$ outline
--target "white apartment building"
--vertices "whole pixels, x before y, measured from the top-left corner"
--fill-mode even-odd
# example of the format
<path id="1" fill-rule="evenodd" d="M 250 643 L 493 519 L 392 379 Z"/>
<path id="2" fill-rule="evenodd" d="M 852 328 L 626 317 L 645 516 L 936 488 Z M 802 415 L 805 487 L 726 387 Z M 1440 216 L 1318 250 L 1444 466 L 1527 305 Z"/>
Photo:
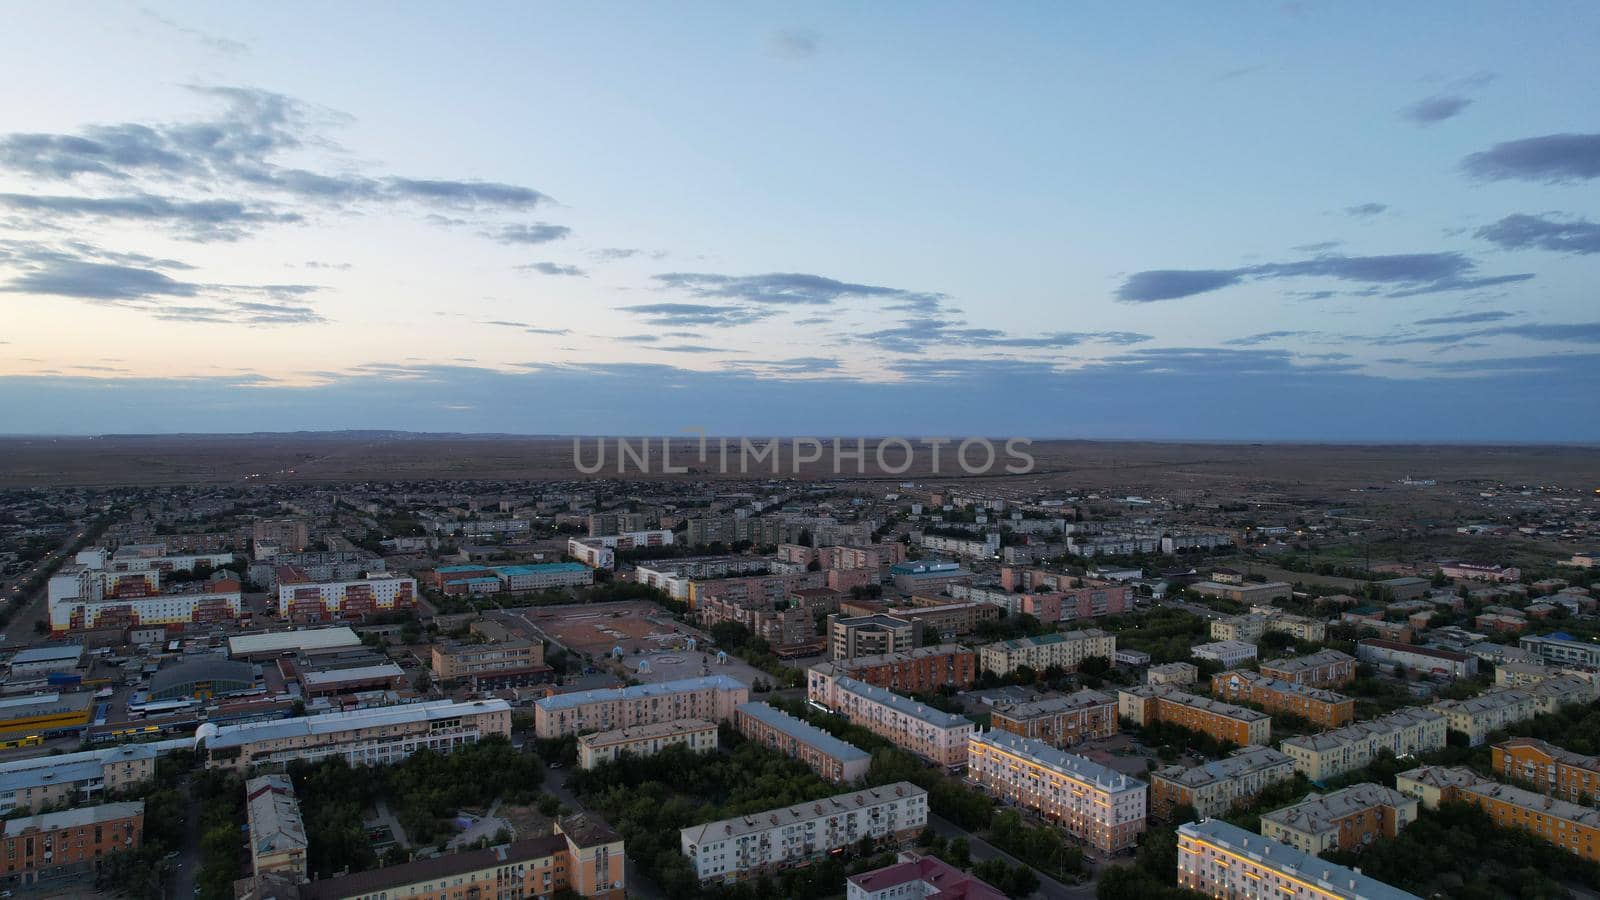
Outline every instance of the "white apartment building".
<path id="1" fill-rule="evenodd" d="M 1086 758 L 1061 751 L 1048 744 L 1009 733 L 992 731 L 972 733 L 968 741 L 967 779 L 995 797 L 1032 811 L 1063 827 L 1070 834 L 1107 853 L 1133 846 L 1146 826 L 1148 785 Z"/>
<path id="2" fill-rule="evenodd" d="M 1257 659 L 1258 651 L 1257 645 L 1238 640 L 1223 640 L 1191 647 L 1191 655 L 1196 658 L 1216 661 L 1227 668 L 1235 668 Z"/>
<path id="3" fill-rule="evenodd" d="M 1449 729 L 1466 734 L 1470 746 L 1478 746 L 1484 743 L 1490 733 L 1532 718 L 1540 712 L 1539 704 L 1531 692 L 1520 689 L 1501 689 L 1487 692 L 1478 696 L 1462 700 L 1439 700 L 1429 706 L 1443 716 Z"/>
<path id="4" fill-rule="evenodd" d="M 161 569 L 151 568 L 128 572 L 116 572 L 76 563 L 64 566 L 49 580 L 47 589 L 49 617 L 52 636 L 74 631 L 137 626 L 172 626 L 199 625 L 238 619 L 242 611 L 241 582 L 229 579 L 182 583 L 165 591 L 161 584 Z"/>
<path id="5" fill-rule="evenodd" d="M 832 851 L 849 847 L 866 837 L 879 844 L 902 845 L 914 839 L 928 823 L 927 792 L 908 782 L 899 782 L 876 788 L 854 791 L 796 805 L 688 827 L 680 830 L 680 848 L 702 882 L 720 881 L 726 883 L 820 860 Z"/>
<path id="6" fill-rule="evenodd" d="M 385 611 L 413 606 L 418 595 L 417 583 L 414 578 L 388 574 L 372 574 L 365 578 L 317 582 L 289 580 L 280 571 L 278 594 L 279 614 L 286 618 L 324 619 L 335 615 Z"/>

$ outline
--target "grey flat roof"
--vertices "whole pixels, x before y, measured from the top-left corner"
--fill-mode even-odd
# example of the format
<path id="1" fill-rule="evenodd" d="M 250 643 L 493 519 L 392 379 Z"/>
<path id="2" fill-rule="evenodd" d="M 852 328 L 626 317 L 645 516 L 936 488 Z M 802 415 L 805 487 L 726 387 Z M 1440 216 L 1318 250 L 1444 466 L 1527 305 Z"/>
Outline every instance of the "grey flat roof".
<path id="1" fill-rule="evenodd" d="M 805 721 L 794 717 L 764 702 L 743 703 L 736 708 L 736 712 L 742 712 L 776 729 L 802 743 L 815 747 L 830 756 L 843 762 L 870 759 L 870 754 Z"/>
<path id="2" fill-rule="evenodd" d="M 52 644 L 40 647 L 29 648 L 18 651 L 11 659 L 12 665 L 27 663 L 76 659 L 83 655 L 84 649 L 81 644 L 59 645 Z"/>
<path id="3" fill-rule="evenodd" d="M 206 738 L 208 749 L 237 746 L 258 741 L 292 737 L 335 734 L 365 728 L 413 723 L 456 716 L 510 710 L 509 703 L 498 699 L 458 702 L 446 700 L 344 711 L 286 720 L 277 720 L 220 726 L 210 735 L 201 734 L 206 730 L 203 725 L 196 736 Z"/>
<path id="4" fill-rule="evenodd" d="M 849 677 L 841 677 L 835 680 L 836 687 L 888 706 L 899 712 L 940 728 L 949 728 L 961 725 L 972 725 L 971 720 L 963 716 L 942 711 L 918 702 L 913 699 Z"/>
<path id="5" fill-rule="evenodd" d="M 560 694 L 538 700 L 535 705 L 546 712 L 575 707 L 597 702 L 634 699 L 707 689 L 731 690 L 740 689 L 748 690 L 748 686 L 728 675 L 714 675 L 611 689 L 600 689 Z"/>
<path id="6" fill-rule="evenodd" d="M 1069 777 L 1108 791 L 1117 792 L 1147 788 L 1144 782 L 1083 757 L 1067 753 L 1046 743 L 1010 733 L 991 730 L 972 734 L 971 739 L 1031 759 Z"/>

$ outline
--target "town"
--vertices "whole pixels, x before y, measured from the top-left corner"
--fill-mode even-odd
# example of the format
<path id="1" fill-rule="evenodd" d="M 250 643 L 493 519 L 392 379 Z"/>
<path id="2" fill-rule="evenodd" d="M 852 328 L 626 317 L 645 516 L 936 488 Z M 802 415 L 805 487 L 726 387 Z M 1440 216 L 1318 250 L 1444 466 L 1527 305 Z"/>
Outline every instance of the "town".
<path id="1" fill-rule="evenodd" d="M 5 815 L 6 886 L 44 896 L 283 898 L 463 897 L 1002 898 L 1566 896 L 1600 881 L 1600 494 L 1592 485 L 1427 479 L 1397 472 L 1388 484 L 1326 497 L 1264 489 L 1076 490 L 1069 475 L 1044 482 L 802 479 L 276 482 L 241 486 L 41 487 L 0 493 L 4 681 L 0 709 L 0 814 Z"/>

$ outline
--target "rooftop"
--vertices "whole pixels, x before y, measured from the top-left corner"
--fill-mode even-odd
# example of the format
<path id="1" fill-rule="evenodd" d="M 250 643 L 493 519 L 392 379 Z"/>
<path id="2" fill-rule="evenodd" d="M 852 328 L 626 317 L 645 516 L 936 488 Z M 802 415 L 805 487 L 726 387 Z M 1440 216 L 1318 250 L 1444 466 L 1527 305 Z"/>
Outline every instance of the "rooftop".
<path id="1" fill-rule="evenodd" d="M 1358 812 L 1376 807 L 1412 806 L 1416 801 L 1392 789 L 1374 783 L 1362 783 L 1323 795 L 1309 795 L 1299 803 L 1262 815 L 1262 821 L 1303 832 L 1318 832 L 1339 828 L 1339 821 Z"/>
<path id="2" fill-rule="evenodd" d="M 348 625 L 334 627 L 273 632 L 264 634 L 244 635 L 229 638 L 229 656 L 240 656 L 296 650 L 320 649 L 361 645 L 361 639 Z"/>
<path id="3" fill-rule="evenodd" d="M 916 882 L 932 887 L 931 891 L 923 889 L 907 896 L 936 898 L 940 900 L 1003 900 L 1007 895 L 987 883 L 952 866 L 935 857 L 923 855 L 909 860 L 902 854 L 901 861 L 882 868 L 850 876 L 848 882 L 864 892 L 873 894 Z"/>
<path id="4" fill-rule="evenodd" d="M 1086 758 L 1065 752 L 1046 743 L 1006 732 L 992 730 L 985 732 L 976 732 L 970 736 L 969 741 L 988 745 L 1034 762 L 1078 782 L 1111 792 L 1145 789 L 1145 783 Z"/>
<path id="5" fill-rule="evenodd" d="M 1321 891 L 1333 897 L 1366 900 L 1421 900 L 1413 895 L 1351 869 L 1328 862 L 1282 843 L 1261 836 L 1220 820 L 1208 819 L 1200 822 L 1183 824 L 1179 829 L 1180 839 L 1187 837 L 1247 859 L 1257 866 L 1293 876 L 1316 885 Z"/>
<path id="6" fill-rule="evenodd" d="M 58 661 L 75 660 L 82 656 L 84 649 L 81 644 L 51 644 L 43 646 L 24 649 L 17 652 L 11 659 L 11 665 Z"/>
<path id="7" fill-rule="evenodd" d="M 1155 777 L 1193 788 L 1280 766 L 1293 767 L 1293 760 L 1285 754 L 1269 747 L 1249 746 L 1238 750 L 1220 760 L 1211 761 L 1193 768 L 1185 769 L 1180 766 L 1170 766 L 1155 773 Z"/>
<path id="8" fill-rule="evenodd" d="M 510 712 L 510 705 L 501 699 L 458 702 L 446 700 L 349 710 L 293 719 L 256 722 L 220 726 L 204 725 L 196 731 L 196 741 L 205 740 L 208 749 L 239 746 L 263 740 L 336 734 L 360 729 L 413 723 L 494 712 Z"/>
<path id="9" fill-rule="evenodd" d="M 493 571 L 502 576 L 536 575 L 547 574 L 589 572 L 588 567 L 576 562 L 555 562 L 557 563 L 524 564 L 493 567 Z"/>
<path id="10" fill-rule="evenodd" d="M 889 707 L 901 713 L 938 728 L 949 728 L 972 725 L 972 721 L 963 716 L 939 710 L 883 688 L 847 677 L 840 677 L 834 682 L 837 688 Z"/>
<path id="11" fill-rule="evenodd" d="M 727 675 L 714 675 L 610 689 L 597 689 L 553 695 L 536 701 L 536 706 L 547 712 L 572 708 L 598 702 L 629 700 L 700 690 L 748 690 L 748 686 Z"/>
<path id="12" fill-rule="evenodd" d="M 681 830 L 682 837 L 692 844 L 702 845 L 708 842 L 719 842 L 744 835 L 763 832 L 773 828 L 801 823 L 821 817 L 893 802 L 903 802 L 926 797 L 926 791 L 909 782 L 898 782 L 878 787 L 848 792 L 817 800 L 688 827 Z"/>
<path id="13" fill-rule="evenodd" d="M 831 757 L 842 762 L 850 762 L 870 759 L 870 754 L 805 721 L 794 717 L 762 701 L 740 704 L 735 710 L 761 722 L 804 744 L 814 747 Z"/>
<path id="14" fill-rule="evenodd" d="M 144 801 L 101 804 L 97 806 L 82 806 L 58 812 L 46 813 L 0 821 L 0 835 L 11 837 L 31 830 L 44 831 L 79 827 L 109 822 L 137 815 L 142 815 L 144 811 Z"/>

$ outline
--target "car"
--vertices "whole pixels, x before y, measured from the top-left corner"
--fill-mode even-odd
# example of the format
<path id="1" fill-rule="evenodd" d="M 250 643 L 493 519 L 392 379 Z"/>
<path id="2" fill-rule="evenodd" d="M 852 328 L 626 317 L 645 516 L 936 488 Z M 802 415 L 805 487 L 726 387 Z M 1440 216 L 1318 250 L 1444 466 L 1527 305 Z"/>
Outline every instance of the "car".
<path id="1" fill-rule="evenodd" d="M 559 761 L 556 761 L 549 763 L 548 768 L 551 769 L 561 769 L 563 764 Z"/>

